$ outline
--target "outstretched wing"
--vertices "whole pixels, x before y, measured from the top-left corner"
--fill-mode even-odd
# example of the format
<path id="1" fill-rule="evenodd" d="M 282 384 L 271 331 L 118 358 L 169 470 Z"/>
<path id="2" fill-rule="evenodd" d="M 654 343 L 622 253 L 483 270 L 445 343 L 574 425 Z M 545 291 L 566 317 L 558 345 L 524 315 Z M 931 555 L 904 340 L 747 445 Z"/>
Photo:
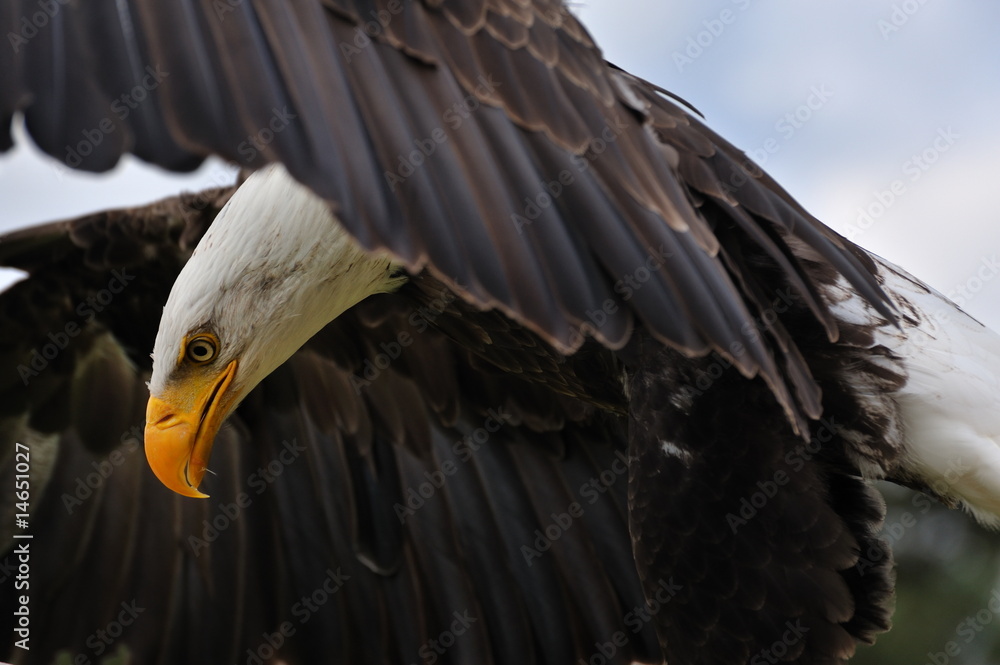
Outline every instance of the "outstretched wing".
<path id="1" fill-rule="evenodd" d="M 254 168 L 275 160 L 335 205 L 339 218 L 365 247 L 390 249 L 416 272 L 424 266 L 472 303 L 501 309 L 563 350 L 576 350 L 588 333 L 613 349 L 625 346 L 638 320 L 658 339 L 690 353 L 721 352 L 747 376 L 762 374 L 801 431 L 820 411 L 818 390 L 786 334 L 764 321 L 764 335 L 755 332 L 774 295 L 755 292 L 745 279 L 750 270 L 736 249 L 744 239 L 762 248 L 834 339 L 837 327 L 802 267 L 803 256 L 825 264 L 842 274 L 890 319 L 869 260 L 806 213 L 741 154 L 648 84 L 607 65 L 585 31 L 559 0 L 305 0 L 297 3 L 104 1 L 85 7 L 58 4 L 41 27 L 30 22 L 38 7 L 24 0 L 0 12 L 0 31 L 15 38 L 0 56 L 0 148 L 10 144 L 9 121 L 18 111 L 43 150 L 76 168 L 108 170 L 125 150 L 172 169 L 192 169 L 205 155 L 216 154 Z"/>
<path id="2" fill-rule="evenodd" d="M 163 488 L 148 469 L 141 447 L 149 356 L 161 308 L 177 270 L 228 194 L 223 189 L 135 210 L 107 212 L 15 233 L 0 243 L 0 261 L 26 269 L 31 275 L 0 296 L 0 367 L 6 367 L 0 397 L 2 439 L 24 444 L 31 453 L 29 528 L 15 528 L 13 505 L 3 503 L 1 567 L 0 604 L 5 618 L 0 659 L 42 663 L 129 656 L 132 662 L 377 662 L 575 662 L 606 642 L 617 650 L 613 662 L 654 661 L 660 656 L 636 575 L 625 518 L 624 424 L 621 416 L 568 394 L 585 394 L 586 375 L 567 366 L 567 383 L 556 390 L 483 365 L 430 324 L 455 302 L 420 278 L 406 293 L 374 297 L 332 324 L 254 391 L 219 435 L 205 502 L 184 499 Z M 17 570 L 23 542 L 30 550 L 30 651 L 16 649 Z M 509 326 L 504 330 L 477 326 L 480 345 L 531 334 Z M 5 447 L 0 477 L 11 488 L 18 461 Z M 526 373 L 547 357 L 540 349 L 534 361 L 508 357 Z"/>

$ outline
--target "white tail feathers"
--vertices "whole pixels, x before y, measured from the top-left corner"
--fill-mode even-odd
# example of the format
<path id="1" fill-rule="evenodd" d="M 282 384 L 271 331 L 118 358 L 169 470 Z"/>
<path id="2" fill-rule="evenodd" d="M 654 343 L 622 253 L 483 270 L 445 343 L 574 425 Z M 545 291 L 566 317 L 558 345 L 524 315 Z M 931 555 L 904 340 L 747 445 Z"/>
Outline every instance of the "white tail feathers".
<path id="1" fill-rule="evenodd" d="M 995 528 L 1000 527 L 1000 336 L 973 319 L 945 297 L 894 265 L 874 256 L 879 266 L 884 288 L 901 312 L 900 328 L 884 324 L 876 330 L 875 341 L 892 351 L 906 375 L 906 383 L 895 395 L 905 440 L 901 463 L 905 474 L 918 479 L 941 497 L 958 501 L 982 523 Z"/>

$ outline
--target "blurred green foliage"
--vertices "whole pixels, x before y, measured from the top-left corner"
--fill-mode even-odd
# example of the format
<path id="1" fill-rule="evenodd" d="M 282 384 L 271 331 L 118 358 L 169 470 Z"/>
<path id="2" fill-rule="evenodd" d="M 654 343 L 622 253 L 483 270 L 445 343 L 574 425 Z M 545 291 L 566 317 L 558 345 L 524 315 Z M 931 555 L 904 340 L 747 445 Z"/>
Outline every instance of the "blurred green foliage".
<path id="1" fill-rule="evenodd" d="M 891 543 L 896 563 L 896 601 L 892 630 L 880 636 L 874 646 L 860 648 L 851 664 L 868 665 L 1000 665 L 1000 534 L 983 527 L 967 514 L 958 510 L 950 510 L 924 495 L 884 483 L 879 486 L 886 498 L 888 511 L 882 536 Z"/>

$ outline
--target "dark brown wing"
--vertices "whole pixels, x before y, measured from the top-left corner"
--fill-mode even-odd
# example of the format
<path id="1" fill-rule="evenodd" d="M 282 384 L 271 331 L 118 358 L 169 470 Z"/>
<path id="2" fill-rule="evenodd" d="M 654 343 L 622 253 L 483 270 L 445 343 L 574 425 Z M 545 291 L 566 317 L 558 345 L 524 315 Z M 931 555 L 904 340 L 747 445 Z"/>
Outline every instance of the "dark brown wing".
<path id="1" fill-rule="evenodd" d="M 556 391 L 518 377 L 536 373 L 550 355 L 531 334 L 511 324 L 495 329 L 485 322 L 458 328 L 486 343 L 537 349 L 506 356 L 506 370 L 488 369 L 430 324 L 458 302 L 437 302 L 432 281 L 417 281 L 407 294 L 372 298 L 328 327 L 254 391 L 219 435 L 205 487 L 212 498 L 198 502 L 171 494 L 148 471 L 141 444 L 150 350 L 163 303 L 177 270 L 227 195 L 224 190 L 135 210 L 103 213 L 13 234 L 0 243 L 0 261 L 27 269 L 31 276 L 0 296 L 0 367 L 6 368 L 0 395 L 0 481 L 13 488 L 14 441 L 31 449 L 30 528 L 16 529 L 8 492 L 0 505 L 0 570 L 17 570 L 12 531 L 30 534 L 31 651 L 13 647 L 17 574 L 0 574 L 0 608 L 4 617 L 0 659 L 44 664 L 82 656 L 95 663 L 114 655 L 140 663 L 370 662 L 567 663 L 590 658 L 599 642 L 627 635 L 612 662 L 657 661 L 656 633 L 633 612 L 643 603 L 625 522 L 624 418 L 566 394 L 584 394 L 590 379 L 567 363 L 565 381 Z"/>
<path id="2" fill-rule="evenodd" d="M 212 152 L 254 168 L 279 159 L 300 179 L 334 203 L 343 222 L 367 248 L 387 247 L 415 269 L 424 266 L 471 302 L 499 308 L 565 350 L 577 349 L 585 331 L 613 349 L 625 346 L 638 320 L 658 339 L 695 355 L 714 349 L 731 358 L 745 375 L 762 375 L 801 431 L 820 411 L 818 394 L 807 369 L 780 329 L 753 332 L 773 295 L 756 293 L 747 284 L 747 267 L 725 239 L 740 232 L 768 254 L 833 338 L 837 330 L 799 264 L 807 256 L 835 267 L 888 316 L 888 311 L 865 258 L 807 214 L 734 148 L 645 83 L 607 65 L 577 20 L 557 0 L 302 0 L 296 3 L 101 1 L 82 6 L 59 4 L 42 27 L 30 27 L 36 4 L 23 0 L 0 11 L 0 33 L 22 36 L 0 52 L 0 145 L 9 145 L 8 120 L 19 111 L 42 149 L 77 168 L 109 169 L 124 150 L 172 169 L 188 169 Z"/>

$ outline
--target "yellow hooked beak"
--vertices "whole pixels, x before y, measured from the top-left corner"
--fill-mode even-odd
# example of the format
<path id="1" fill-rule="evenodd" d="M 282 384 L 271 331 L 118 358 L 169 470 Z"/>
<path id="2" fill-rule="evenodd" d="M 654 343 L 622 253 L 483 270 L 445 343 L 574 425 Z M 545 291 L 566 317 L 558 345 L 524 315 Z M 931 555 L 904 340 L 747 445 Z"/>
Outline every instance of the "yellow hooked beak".
<path id="1" fill-rule="evenodd" d="M 203 498 L 208 496 L 197 489 L 205 473 L 215 437 L 235 397 L 227 391 L 235 374 L 237 361 L 233 360 L 221 373 L 202 382 L 184 384 L 178 389 L 169 390 L 161 396 L 151 396 L 147 406 L 145 433 L 145 448 L 147 459 L 155 475 L 167 487 L 184 496 Z"/>

